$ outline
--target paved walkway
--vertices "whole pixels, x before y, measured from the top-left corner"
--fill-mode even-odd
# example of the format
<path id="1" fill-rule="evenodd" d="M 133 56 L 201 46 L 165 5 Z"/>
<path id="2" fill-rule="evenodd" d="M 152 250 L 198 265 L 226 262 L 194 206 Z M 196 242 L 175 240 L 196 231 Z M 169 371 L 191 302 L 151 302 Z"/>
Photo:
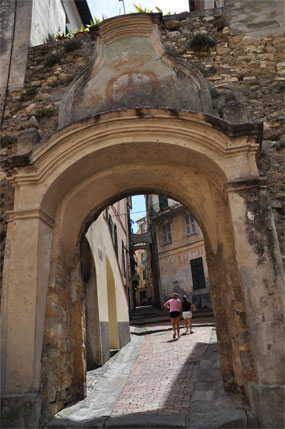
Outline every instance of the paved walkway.
<path id="1" fill-rule="evenodd" d="M 199 344 L 195 340 L 195 334 L 184 334 L 177 340 L 172 340 L 172 332 L 159 332 L 146 337 L 127 383 L 123 390 L 113 411 L 114 415 L 138 413 L 159 414 L 175 414 L 188 415 L 190 396 L 192 391 L 197 377 L 199 366 L 199 360 L 206 350 L 210 337 L 212 331 L 208 328 L 199 328 Z"/>
<path id="2" fill-rule="evenodd" d="M 57 414 L 50 426 L 60 428 L 96 428 L 100 427 L 117 428 L 189 428 L 193 429 L 238 428 L 257 427 L 249 418 L 249 414 L 239 397 L 226 395 L 223 388 L 219 364 L 215 332 L 213 327 L 203 326 L 194 328 L 194 334 L 184 334 L 183 329 L 181 338 L 173 340 L 171 331 L 167 330 L 146 335 L 132 335 L 132 341 L 127 345 L 101 368 L 88 373 L 88 394 L 86 398 L 73 406 L 69 407 Z"/>

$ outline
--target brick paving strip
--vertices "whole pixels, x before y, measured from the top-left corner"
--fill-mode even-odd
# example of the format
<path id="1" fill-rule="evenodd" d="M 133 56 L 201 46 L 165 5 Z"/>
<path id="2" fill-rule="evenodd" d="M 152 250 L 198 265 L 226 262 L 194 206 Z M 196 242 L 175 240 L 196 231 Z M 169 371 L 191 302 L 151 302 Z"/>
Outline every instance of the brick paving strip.
<path id="1" fill-rule="evenodd" d="M 144 336 L 131 335 L 133 340 L 103 366 L 87 373 L 87 385 L 88 393 L 85 399 L 72 406 L 66 408 L 57 414 L 48 427 L 74 427 L 133 427 L 134 421 L 136 427 L 156 427 L 158 422 L 160 427 L 185 427 L 185 419 L 189 406 L 189 400 L 199 365 L 199 358 L 205 351 L 213 328 L 205 327 L 199 328 L 193 335 L 183 335 L 177 340 L 172 340 L 172 332 L 166 331 Z M 139 422 L 139 417 L 143 417 L 143 426 Z"/>
<path id="2" fill-rule="evenodd" d="M 199 367 L 199 360 L 207 348 L 210 338 L 212 330 L 208 327 L 204 328 L 199 328 L 199 343 L 195 338 L 195 334 L 189 335 L 183 335 L 177 340 L 172 340 L 172 332 L 162 332 L 153 334 L 146 337 L 143 343 L 138 357 L 125 386 L 113 411 L 113 415 L 122 415 L 136 413 L 161 414 L 174 414 L 187 415 L 189 411 L 189 406 L 190 396 L 196 380 Z"/>
<path id="3" fill-rule="evenodd" d="M 132 335 L 132 341 L 113 357 L 102 367 L 92 371 L 87 374 L 88 395 L 85 399 L 72 406 L 66 408 L 57 414 L 49 424 L 48 428 L 119 428 L 123 429 L 145 428 L 174 428 L 209 429 L 224 427 L 247 428 L 247 415 L 239 398 L 231 399 L 224 393 L 219 366 L 218 353 L 214 327 L 196 327 L 192 335 L 185 335 L 183 328 L 181 338 L 173 340 L 171 331 L 158 332 L 143 336 Z"/>

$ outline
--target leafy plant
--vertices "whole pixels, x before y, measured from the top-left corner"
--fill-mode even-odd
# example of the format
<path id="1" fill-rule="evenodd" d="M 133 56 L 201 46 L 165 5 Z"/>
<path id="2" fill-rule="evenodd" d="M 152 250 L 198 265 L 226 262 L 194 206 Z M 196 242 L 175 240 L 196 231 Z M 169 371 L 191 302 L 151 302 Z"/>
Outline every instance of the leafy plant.
<path id="1" fill-rule="evenodd" d="M 63 31 L 61 34 L 58 30 L 55 34 L 55 36 L 54 36 L 57 41 L 59 41 L 67 37 L 69 38 L 71 37 L 71 33 L 69 31 L 66 35 Z"/>
<path id="2" fill-rule="evenodd" d="M 211 37 L 206 34 L 199 33 L 195 35 L 194 35 L 190 41 L 189 45 L 192 49 L 197 51 L 202 50 L 207 50 L 210 48 L 215 46 L 216 45 L 216 41 Z"/>
<path id="3" fill-rule="evenodd" d="M 285 92 L 285 83 L 283 82 L 281 82 L 277 84 L 276 87 L 277 92 L 282 94 L 283 93 Z"/>
<path id="4" fill-rule="evenodd" d="M 143 7 L 140 5 L 133 4 L 134 7 L 137 13 L 153 13 L 153 9 L 148 9 L 150 8 Z M 156 11 L 163 14 L 163 12 L 159 7 L 155 7 Z M 171 15 L 171 12 L 169 12 L 164 15 Z"/>
<path id="5" fill-rule="evenodd" d="M 153 9 L 144 8 L 140 5 L 133 4 L 134 7 L 137 13 L 153 13 Z"/>
<path id="6" fill-rule="evenodd" d="M 64 44 L 64 48 L 65 52 L 70 52 L 79 49 L 81 46 L 81 41 L 78 39 L 74 39 L 72 38 L 68 43 Z"/>
<path id="7" fill-rule="evenodd" d="M 36 95 L 37 95 L 38 91 L 37 88 L 33 87 L 29 87 L 31 88 L 28 88 L 24 91 L 21 93 L 20 97 L 20 101 L 25 101 Z"/>
<path id="8" fill-rule="evenodd" d="M 106 17 L 103 13 L 102 15 L 102 19 L 101 20 L 95 16 L 94 17 L 94 21 L 90 21 L 90 24 L 86 26 L 89 27 L 87 28 L 95 26 L 105 19 L 106 19 Z"/>
<path id="9" fill-rule="evenodd" d="M 51 53 L 46 56 L 43 64 L 47 67 L 50 67 L 60 62 L 60 58 L 57 54 Z"/>
<path id="10" fill-rule="evenodd" d="M 34 116 L 35 116 L 37 120 L 41 119 L 45 117 L 48 118 L 54 115 L 55 111 L 55 109 L 48 108 L 42 107 L 44 108 L 40 108 L 35 111 Z"/>

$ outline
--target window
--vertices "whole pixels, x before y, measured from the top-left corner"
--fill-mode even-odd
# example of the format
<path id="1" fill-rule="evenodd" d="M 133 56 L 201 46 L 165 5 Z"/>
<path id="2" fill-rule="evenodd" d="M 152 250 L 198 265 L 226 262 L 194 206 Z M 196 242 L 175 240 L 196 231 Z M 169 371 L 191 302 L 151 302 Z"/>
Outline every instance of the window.
<path id="1" fill-rule="evenodd" d="M 147 276 L 146 275 L 146 271 L 144 268 L 143 273 L 143 280 L 146 280 Z"/>
<path id="2" fill-rule="evenodd" d="M 123 271 L 123 275 L 126 276 L 126 271 L 125 256 L 125 249 L 124 242 L 122 239 L 122 257 Z"/>
<path id="3" fill-rule="evenodd" d="M 202 257 L 201 257 L 194 259 L 190 260 L 191 271 L 192 273 L 193 288 L 194 290 L 204 288 L 206 288 L 206 284 L 205 279 L 203 265 L 203 261 Z"/>
<path id="4" fill-rule="evenodd" d="M 188 236 L 197 233 L 196 224 L 194 217 L 190 214 L 188 214 L 185 216 L 186 234 Z"/>
<path id="5" fill-rule="evenodd" d="M 145 261 L 146 257 L 145 259 L 145 254 L 143 251 L 141 254 L 141 263 L 145 263 L 146 259 Z"/>
<path id="6" fill-rule="evenodd" d="M 163 225 L 163 244 L 173 243 L 172 242 L 172 228 L 170 223 Z"/>
<path id="7" fill-rule="evenodd" d="M 113 241 L 114 239 L 114 245 L 117 258 L 118 256 L 118 242 L 117 231 L 117 227 L 115 223 L 114 226 L 114 236 Z"/>
<path id="8" fill-rule="evenodd" d="M 168 198 L 163 196 L 159 196 L 159 206 L 160 210 L 163 210 L 167 208 L 168 206 Z"/>

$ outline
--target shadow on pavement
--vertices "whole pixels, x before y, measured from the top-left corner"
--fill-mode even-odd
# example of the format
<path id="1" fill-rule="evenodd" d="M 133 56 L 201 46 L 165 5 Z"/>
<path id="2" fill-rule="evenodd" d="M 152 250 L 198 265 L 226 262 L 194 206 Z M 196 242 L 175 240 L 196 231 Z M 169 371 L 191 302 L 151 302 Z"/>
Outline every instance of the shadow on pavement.
<path id="1" fill-rule="evenodd" d="M 86 398 L 75 405 L 61 411 L 49 424 L 48 428 L 134 428 L 178 428 L 201 429 L 232 428 L 259 428 L 255 421 L 251 420 L 249 410 L 242 402 L 238 395 L 229 395 L 224 391 L 219 362 L 217 343 L 196 343 L 176 377 L 172 382 L 172 388 L 163 400 L 163 406 L 148 411 L 128 413 L 123 415 L 113 414 L 113 410 L 128 379 L 132 367 L 136 361 L 143 338 L 139 337 L 137 341 L 135 353 L 131 350 L 123 353 L 119 363 L 118 354 L 110 368 L 110 373 L 103 384 L 98 383 L 98 388 L 96 396 Z M 188 378 L 193 370 L 196 375 L 190 389 L 185 391 L 190 393 L 187 402 L 187 410 L 179 411 L 179 406 L 173 402 L 173 397 L 181 387 L 182 381 Z M 128 372 L 123 367 L 124 359 L 133 361 L 132 365 L 128 364 Z M 112 365 L 116 367 L 118 364 L 117 373 L 112 370 Z M 177 342 L 172 339 L 166 342 Z"/>

